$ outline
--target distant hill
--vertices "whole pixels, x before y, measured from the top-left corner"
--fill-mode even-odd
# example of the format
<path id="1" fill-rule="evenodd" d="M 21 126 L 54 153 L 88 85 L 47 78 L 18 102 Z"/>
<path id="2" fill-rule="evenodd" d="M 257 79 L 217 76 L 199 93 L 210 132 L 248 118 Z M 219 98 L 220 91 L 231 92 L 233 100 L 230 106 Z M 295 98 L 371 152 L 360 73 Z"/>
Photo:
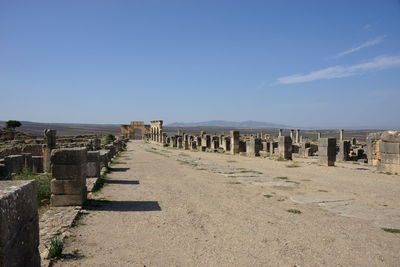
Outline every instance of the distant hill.
<path id="1" fill-rule="evenodd" d="M 77 135 L 94 134 L 99 135 L 106 134 L 110 133 L 115 135 L 120 133 L 120 124 L 83 124 L 61 123 L 42 123 L 25 121 L 21 121 L 22 126 L 16 129 L 18 131 L 38 136 L 42 136 L 44 129 L 53 129 L 57 131 L 57 135 Z M 5 127 L 5 121 L 0 121 L 0 127 Z"/>
<path id="2" fill-rule="evenodd" d="M 290 126 L 279 124 L 272 123 L 268 122 L 249 121 L 235 122 L 231 121 L 213 120 L 214 121 L 199 122 L 187 123 L 181 122 L 177 122 L 165 125 L 165 126 L 170 127 L 224 127 L 245 128 L 290 128 Z"/>

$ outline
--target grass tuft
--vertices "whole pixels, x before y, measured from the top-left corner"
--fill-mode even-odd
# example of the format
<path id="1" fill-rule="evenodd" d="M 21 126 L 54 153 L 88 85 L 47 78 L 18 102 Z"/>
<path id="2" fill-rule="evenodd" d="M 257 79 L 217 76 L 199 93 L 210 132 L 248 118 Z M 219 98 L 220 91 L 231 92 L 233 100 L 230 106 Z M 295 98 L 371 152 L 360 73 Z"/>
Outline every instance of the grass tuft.
<path id="1" fill-rule="evenodd" d="M 396 234 L 400 233 L 400 229 L 392 228 L 382 228 L 382 230 L 384 230 L 386 232 L 392 233 L 396 233 Z"/>
<path id="2" fill-rule="evenodd" d="M 288 212 L 296 214 L 301 214 L 301 211 L 296 209 L 290 209 L 286 211 L 288 211 Z"/>
<path id="3" fill-rule="evenodd" d="M 276 179 L 286 180 L 289 178 L 286 176 L 279 176 L 275 178 L 278 178 Z"/>
<path id="4" fill-rule="evenodd" d="M 63 249 L 64 243 L 62 239 L 60 238 L 56 238 L 51 241 L 51 242 L 49 250 L 49 258 L 57 258 L 61 257 Z"/>
<path id="5" fill-rule="evenodd" d="M 294 162 L 285 166 L 288 168 L 295 168 L 300 167 L 300 165 Z"/>
<path id="6" fill-rule="evenodd" d="M 27 170 L 23 170 L 22 173 L 19 174 L 14 177 L 14 180 L 35 180 L 37 183 L 37 200 L 39 207 L 50 204 L 51 190 L 51 180 L 52 178 L 50 174 L 36 174 L 31 172 Z"/>

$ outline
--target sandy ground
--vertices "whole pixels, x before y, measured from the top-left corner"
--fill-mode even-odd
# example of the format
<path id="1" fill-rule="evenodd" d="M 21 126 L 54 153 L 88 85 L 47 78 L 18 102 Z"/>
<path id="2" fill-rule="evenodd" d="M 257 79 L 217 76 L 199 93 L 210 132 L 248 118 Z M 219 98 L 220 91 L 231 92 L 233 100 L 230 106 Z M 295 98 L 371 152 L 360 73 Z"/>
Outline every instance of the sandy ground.
<path id="1" fill-rule="evenodd" d="M 299 167 L 289 168 L 290 162 L 281 162 L 266 158 L 256 158 L 170 149 L 133 140 L 109 176 L 109 185 L 105 186 L 88 207 L 88 214 L 83 217 L 77 227 L 72 228 L 72 236 L 66 241 L 64 253 L 82 256 L 58 261 L 55 266 L 256 266 L 400 266 L 400 235 L 383 231 L 381 227 L 400 228 L 400 177 L 376 173 L 373 169 L 364 166 L 351 164 L 340 164 L 336 167 L 325 167 L 314 164 L 313 160 L 295 159 Z M 300 210 L 300 214 L 290 213 L 289 209 Z"/>

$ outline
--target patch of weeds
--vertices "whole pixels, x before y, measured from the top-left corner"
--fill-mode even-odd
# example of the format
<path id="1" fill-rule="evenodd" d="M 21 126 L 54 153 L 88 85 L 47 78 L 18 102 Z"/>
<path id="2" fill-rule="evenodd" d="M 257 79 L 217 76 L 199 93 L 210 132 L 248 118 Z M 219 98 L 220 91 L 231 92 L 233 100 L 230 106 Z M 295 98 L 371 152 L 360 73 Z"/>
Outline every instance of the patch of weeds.
<path id="1" fill-rule="evenodd" d="M 252 173 L 259 174 L 263 174 L 263 173 L 258 171 L 245 169 L 242 168 L 237 170 L 240 170 L 240 173 Z"/>
<path id="2" fill-rule="evenodd" d="M 400 229 L 392 228 L 382 228 L 382 230 L 384 230 L 386 232 L 399 234 L 400 233 Z"/>
<path id="3" fill-rule="evenodd" d="M 273 197 L 273 195 L 267 194 L 266 194 L 262 196 L 265 196 L 263 197 L 269 198 Z"/>
<path id="4" fill-rule="evenodd" d="M 279 176 L 275 178 L 278 178 L 276 179 L 286 180 L 289 178 L 286 176 Z"/>
<path id="5" fill-rule="evenodd" d="M 197 170 L 208 170 L 205 168 L 197 168 Z"/>
<path id="6" fill-rule="evenodd" d="M 302 212 L 300 210 L 296 209 L 291 209 L 287 210 L 288 212 L 296 214 L 301 214 Z"/>
<path id="7" fill-rule="evenodd" d="M 227 176 L 230 178 L 236 178 L 238 176 L 232 175 Z"/>
<path id="8" fill-rule="evenodd" d="M 51 242 L 49 250 L 49 258 L 57 258 L 61 257 L 64 245 L 64 243 L 62 239 L 60 238 L 56 238 L 51 241 Z"/>
<path id="9" fill-rule="evenodd" d="M 317 191 L 319 192 L 328 192 L 330 191 L 320 189 L 320 190 Z"/>
<path id="10" fill-rule="evenodd" d="M 236 182 L 238 181 L 234 182 L 228 182 L 228 184 L 241 184 L 241 182 Z"/>
<path id="11" fill-rule="evenodd" d="M 236 163 L 238 161 L 232 160 L 227 160 L 228 163 Z"/>
<path id="12" fill-rule="evenodd" d="M 296 168 L 301 166 L 297 163 L 294 162 L 285 166 L 288 168 Z"/>
<path id="13" fill-rule="evenodd" d="M 285 159 L 281 156 L 279 156 L 274 159 L 277 161 L 285 161 Z"/>
<path id="14" fill-rule="evenodd" d="M 33 172 L 27 170 L 23 170 L 22 173 L 18 174 L 14 177 L 14 180 L 35 180 L 37 184 L 37 200 L 39 207 L 44 206 L 49 204 L 50 203 L 51 191 L 51 178 L 52 180 L 51 174 L 39 174 L 31 173 Z"/>

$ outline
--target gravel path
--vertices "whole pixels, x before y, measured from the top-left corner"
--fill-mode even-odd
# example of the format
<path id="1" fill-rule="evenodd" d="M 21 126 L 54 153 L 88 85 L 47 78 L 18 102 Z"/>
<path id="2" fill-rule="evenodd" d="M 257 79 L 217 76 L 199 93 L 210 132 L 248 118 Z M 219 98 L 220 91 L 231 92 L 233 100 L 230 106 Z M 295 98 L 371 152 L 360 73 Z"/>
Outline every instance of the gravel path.
<path id="1" fill-rule="evenodd" d="M 56 262 L 54 266 L 296 266 L 399 266 L 400 234 L 385 233 L 374 221 L 362 216 L 341 216 L 339 211 L 318 205 L 345 201 L 347 207 L 362 207 L 367 210 L 384 211 L 398 211 L 399 199 L 398 178 L 371 172 L 353 170 L 343 167 L 332 168 L 303 164 L 297 168 L 287 168 L 284 163 L 266 159 L 253 159 L 236 156 L 168 149 L 132 140 L 108 179 L 108 183 L 88 206 L 88 214 L 83 216 L 78 226 L 71 229 L 72 235 L 65 244 L 65 258 Z M 391 214 L 394 225 L 400 216 Z M 287 212 L 291 209 L 300 210 L 300 214 Z M 381 178 L 378 186 L 374 187 L 372 182 L 378 183 L 377 178 Z M 387 206 L 376 207 L 376 201 Z M 392 223 L 389 217 L 382 223 Z M 281 180 L 289 180 L 289 187 Z M 354 189 L 353 181 L 360 181 Z"/>

